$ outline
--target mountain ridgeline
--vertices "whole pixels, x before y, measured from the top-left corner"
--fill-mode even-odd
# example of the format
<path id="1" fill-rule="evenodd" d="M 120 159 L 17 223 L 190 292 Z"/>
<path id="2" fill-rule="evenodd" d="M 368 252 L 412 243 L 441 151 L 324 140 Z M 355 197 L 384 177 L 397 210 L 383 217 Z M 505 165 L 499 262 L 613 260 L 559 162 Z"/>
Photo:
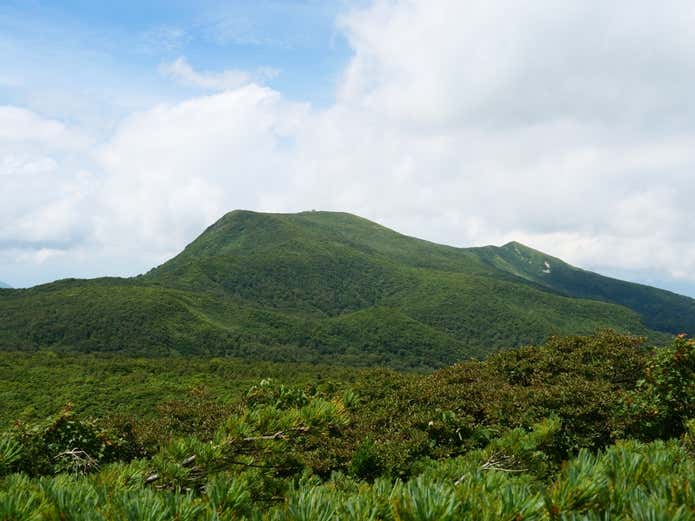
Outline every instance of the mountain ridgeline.
<path id="1" fill-rule="evenodd" d="M 8 284 L 2 281 L 0 281 L 0 289 L 11 289 L 11 286 Z"/>
<path id="2" fill-rule="evenodd" d="M 63 280 L 29 289 L 0 291 L 0 350 L 29 350 L 46 349 L 80 352 L 115 352 L 143 355 L 173 354 L 241 357 L 246 359 L 317 361 L 423 369 L 438 367 L 469 357 L 481 357 L 497 349 L 541 342 L 550 335 L 590 333 L 603 327 L 648 337 L 654 343 L 664 342 L 670 335 L 682 332 L 695 333 L 695 300 L 669 292 L 609 278 L 570 266 L 560 260 L 514 242 L 501 247 L 456 248 L 407 237 L 365 219 L 345 213 L 309 212 L 294 214 L 265 214 L 237 210 L 222 217 L 174 258 L 146 274 L 128 279 Z"/>

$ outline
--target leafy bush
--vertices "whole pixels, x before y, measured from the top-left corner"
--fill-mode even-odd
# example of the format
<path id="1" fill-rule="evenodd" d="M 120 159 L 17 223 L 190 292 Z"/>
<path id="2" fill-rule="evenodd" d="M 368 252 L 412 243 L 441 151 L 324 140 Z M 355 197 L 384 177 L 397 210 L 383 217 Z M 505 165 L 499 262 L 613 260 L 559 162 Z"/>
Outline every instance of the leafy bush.
<path id="1" fill-rule="evenodd" d="M 358 446 L 351 460 L 350 467 L 351 473 L 357 477 L 365 480 L 372 481 L 383 473 L 385 469 L 378 448 L 371 439 L 367 438 Z"/>
<path id="2" fill-rule="evenodd" d="M 63 472 L 80 473 L 86 474 L 97 470 L 101 464 L 113 461 L 130 459 L 132 455 L 129 439 L 100 427 L 96 421 L 76 418 L 70 408 L 65 408 L 55 416 L 36 424 L 17 423 L 12 430 L 4 435 L 0 444 L 0 471 L 17 470 L 33 475 L 49 475 Z"/>
<path id="3" fill-rule="evenodd" d="M 644 376 L 639 382 L 637 390 L 629 396 L 627 402 L 632 419 L 631 434 L 648 439 L 674 437 L 684 433 L 688 419 L 695 418 L 695 340 L 679 335 L 669 347 L 655 350 L 650 358 L 644 371 Z"/>

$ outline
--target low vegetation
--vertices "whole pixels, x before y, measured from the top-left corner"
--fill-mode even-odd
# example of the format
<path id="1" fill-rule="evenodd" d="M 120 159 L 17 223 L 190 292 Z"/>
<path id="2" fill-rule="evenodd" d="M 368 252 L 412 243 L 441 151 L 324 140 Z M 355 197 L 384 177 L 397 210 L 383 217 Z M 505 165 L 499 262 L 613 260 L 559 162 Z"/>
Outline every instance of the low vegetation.
<path id="1" fill-rule="evenodd" d="M 171 520 L 265 519 L 270 520 L 614 520 L 695 520 L 695 340 L 676 337 L 668 347 L 650 350 L 641 339 L 605 330 L 594 335 L 552 338 L 543 345 L 498 353 L 483 361 L 467 361 L 423 376 L 376 369 L 356 370 L 293 366 L 284 375 L 272 363 L 237 379 L 226 376 L 216 379 L 214 367 L 220 367 L 223 375 L 239 362 L 197 360 L 187 373 L 182 362 L 170 370 L 182 372 L 180 388 L 161 386 L 162 394 L 138 395 L 137 410 L 127 410 L 101 397 L 100 405 L 89 411 L 78 402 L 40 420 L 37 413 L 7 424 L 0 438 L 0 520 Z M 84 366 L 102 370 L 92 383 L 94 390 L 130 365 L 143 375 L 153 362 L 127 358 L 104 365 L 98 358 L 87 358 Z M 52 381 L 61 396 L 88 399 L 78 381 L 58 383 Z M 56 368 L 79 364 L 79 357 L 55 355 Z M 35 370 L 28 355 L 19 355 L 21 373 Z M 3 403 L 20 410 L 4 391 Z M 208 382 L 194 380 L 200 374 L 213 375 Z M 169 377 L 155 371 L 153 381 Z"/>

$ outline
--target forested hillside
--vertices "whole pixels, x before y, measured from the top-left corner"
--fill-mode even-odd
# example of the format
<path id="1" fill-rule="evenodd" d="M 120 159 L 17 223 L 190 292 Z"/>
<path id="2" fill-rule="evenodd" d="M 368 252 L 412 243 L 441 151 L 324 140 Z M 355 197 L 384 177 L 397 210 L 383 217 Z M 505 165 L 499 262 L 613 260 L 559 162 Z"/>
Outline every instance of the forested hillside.
<path id="1" fill-rule="evenodd" d="M 649 337 L 653 343 L 664 343 L 669 333 L 694 331 L 694 300 L 656 289 L 618 281 L 577 269 L 515 243 L 499 248 L 455 248 L 408 237 L 361 218 L 345 213 L 311 212 L 296 214 L 262 214 L 237 210 L 227 214 L 170 261 L 142 276 L 126 279 L 65 280 L 28 289 L 0 292 L 0 349 L 31 351 L 41 349 L 76 352 L 113 352 L 144 355 L 184 354 L 236 356 L 255 360 L 341 363 L 351 365 L 425 369 L 438 367 L 471 357 L 482 357 L 494 350 L 540 342 L 553 334 L 586 334 L 605 327 Z"/>
<path id="2" fill-rule="evenodd" d="M 623 281 L 604 276 L 574 267 L 558 259 L 515 242 L 511 242 L 500 248 L 490 247 L 477 250 L 482 258 L 494 266 L 559 293 L 575 297 L 604 301 L 622 305 L 639 313 L 647 327 L 661 331 L 668 331 L 675 334 L 685 331 L 695 331 L 695 299 L 647 286 Z"/>

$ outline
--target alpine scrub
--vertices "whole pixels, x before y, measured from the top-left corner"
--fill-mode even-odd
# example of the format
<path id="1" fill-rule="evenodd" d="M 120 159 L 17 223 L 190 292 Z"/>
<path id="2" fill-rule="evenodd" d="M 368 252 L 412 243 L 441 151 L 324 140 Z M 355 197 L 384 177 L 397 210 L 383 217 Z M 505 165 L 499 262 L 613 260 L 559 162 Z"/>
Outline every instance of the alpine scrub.
<path id="1" fill-rule="evenodd" d="M 313 382 L 302 373 L 285 375 L 297 383 L 264 377 L 232 399 L 217 400 L 215 394 L 195 386 L 188 396 L 157 405 L 169 419 L 124 416 L 122 412 L 105 409 L 102 418 L 91 418 L 77 413 L 73 405 L 41 421 L 17 421 L 0 434 L 0 520 L 236 520 L 552 520 L 695 520 L 695 427 L 692 377 L 695 341 L 680 335 L 666 348 L 645 349 L 641 339 L 604 331 L 591 336 L 555 338 L 540 346 L 499 353 L 484 361 L 470 361 L 423 376 L 383 370 L 335 373 L 336 381 Z"/>
<path id="2" fill-rule="evenodd" d="M 668 442 L 623 442 L 595 454 L 582 451 L 549 480 L 542 480 L 530 473 L 486 468 L 479 452 L 444 462 L 432 462 L 422 469 L 422 473 L 405 481 L 380 478 L 370 484 L 339 474 L 324 482 L 305 477 L 294 478 L 281 495 L 265 501 L 254 500 L 252 492 L 256 476 L 252 473 L 220 473 L 209 477 L 199 492 L 146 486 L 142 479 L 122 480 L 124 475 L 140 478 L 144 476 L 139 465 L 113 464 L 90 476 L 61 475 L 50 478 L 31 478 L 18 474 L 4 477 L 0 494 L 0 519 L 83 520 L 167 520 L 174 519 L 197 520 L 237 519 L 260 520 L 378 520 L 401 521 L 482 520 L 636 519 L 693 520 L 695 460 L 679 440 Z M 460 476 L 451 479 L 452 471 Z"/>

